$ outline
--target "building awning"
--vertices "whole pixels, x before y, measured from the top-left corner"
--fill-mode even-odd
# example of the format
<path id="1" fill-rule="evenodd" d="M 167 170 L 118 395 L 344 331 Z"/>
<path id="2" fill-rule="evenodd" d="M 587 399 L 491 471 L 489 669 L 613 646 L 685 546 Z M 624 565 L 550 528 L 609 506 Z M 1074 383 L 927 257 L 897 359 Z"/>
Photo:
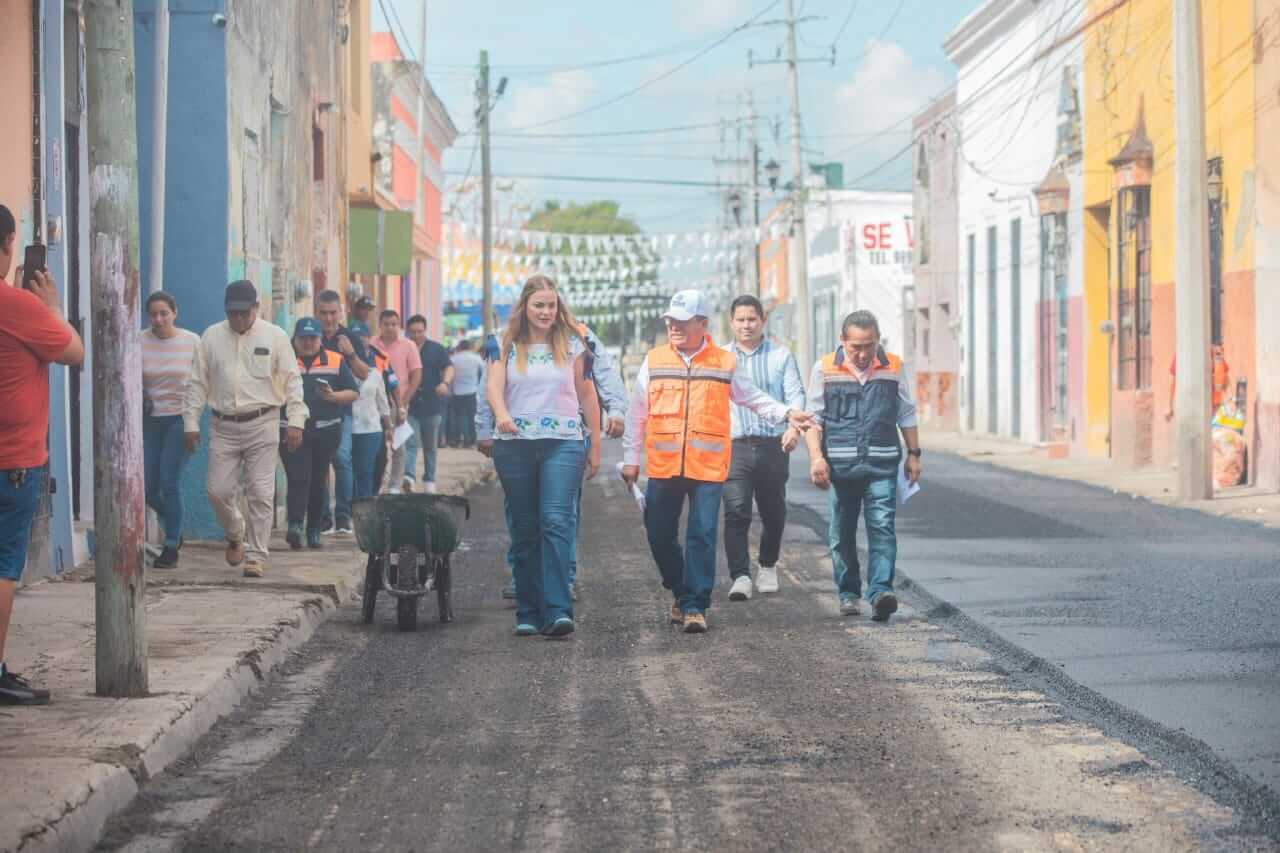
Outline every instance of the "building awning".
<path id="1" fill-rule="evenodd" d="M 1108 161 L 1114 170 L 1113 186 L 1117 190 L 1151 186 L 1154 158 L 1154 147 L 1147 132 L 1145 120 L 1145 100 L 1140 95 L 1135 125 L 1126 144 L 1118 154 Z"/>
<path id="2" fill-rule="evenodd" d="M 413 241 L 413 214 L 405 211 L 390 211 L 374 208 L 352 207 L 349 216 L 349 271 L 354 274 L 406 276 L 411 272 Z"/>

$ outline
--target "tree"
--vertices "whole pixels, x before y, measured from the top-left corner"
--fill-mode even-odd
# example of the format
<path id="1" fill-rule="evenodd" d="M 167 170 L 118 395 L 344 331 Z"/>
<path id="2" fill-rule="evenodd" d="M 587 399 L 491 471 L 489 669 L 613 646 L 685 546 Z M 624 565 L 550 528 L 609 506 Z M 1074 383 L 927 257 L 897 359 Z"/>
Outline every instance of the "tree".
<path id="1" fill-rule="evenodd" d="M 639 235 L 643 232 L 632 219 L 620 215 L 620 206 L 616 201 L 603 200 L 581 204 L 571 203 L 566 206 L 555 200 L 545 202 L 543 209 L 532 216 L 526 226 L 527 230 L 560 234 L 605 235 Z M 626 332 L 628 318 L 606 319 L 615 316 L 620 304 L 610 302 L 596 310 L 580 303 L 576 311 L 605 342 L 612 344 L 620 343 Z M 657 274 L 648 272 L 634 272 L 625 284 L 621 282 L 604 284 L 590 274 L 580 275 L 570 272 L 563 272 L 560 277 L 562 285 L 593 288 L 620 293 L 657 282 Z M 637 241 L 629 241 L 636 255 L 648 261 L 657 259 L 657 254 Z M 559 255 L 574 251 L 573 247 L 567 246 L 553 248 L 549 254 Z M 614 269 L 623 269 L 620 264 Z"/>
<path id="2" fill-rule="evenodd" d="M 533 215 L 526 226 L 529 230 L 576 234 L 628 235 L 641 233 L 639 226 L 631 219 L 619 215 L 620 205 L 615 201 L 602 200 L 579 205 L 573 202 L 564 207 L 557 201 L 547 201 L 542 210 Z"/>

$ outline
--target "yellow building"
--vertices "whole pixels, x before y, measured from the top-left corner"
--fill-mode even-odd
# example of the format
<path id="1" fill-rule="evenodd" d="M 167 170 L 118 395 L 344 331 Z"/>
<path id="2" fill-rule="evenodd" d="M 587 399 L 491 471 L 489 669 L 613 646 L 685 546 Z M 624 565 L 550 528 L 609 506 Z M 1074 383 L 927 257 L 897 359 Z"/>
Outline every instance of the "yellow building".
<path id="1" fill-rule="evenodd" d="M 1174 348 L 1175 170 L 1172 0 L 1090 0 L 1084 24 L 1084 157 L 1087 449 L 1091 455 L 1109 455 L 1122 464 L 1168 464 L 1174 459 L 1175 426 L 1169 419 Z M 1230 369 L 1232 394 L 1239 378 L 1255 381 L 1256 334 L 1255 289 L 1255 35 L 1257 16 L 1253 0 L 1202 0 L 1203 18 L 1207 164 L 1210 180 L 1212 331 Z"/>

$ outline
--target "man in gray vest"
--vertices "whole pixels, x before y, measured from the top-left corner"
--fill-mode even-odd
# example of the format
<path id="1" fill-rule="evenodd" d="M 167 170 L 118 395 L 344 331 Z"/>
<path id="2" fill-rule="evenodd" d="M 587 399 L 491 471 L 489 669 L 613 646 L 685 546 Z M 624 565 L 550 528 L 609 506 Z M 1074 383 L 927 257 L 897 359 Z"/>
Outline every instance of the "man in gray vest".
<path id="1" fill-rule="evenodd" d="M 815 413 L 814 426 L 804 434 L 811 460 L 810 477 L 817 487 L 830 490 L 829 550 L 842 615 L 858 614 L 861 582 L 856 547 L 856 530 L 860 509 L 865 511 L 869 560 L 866 596 L 871 605 L 874 621 L 887 621 L 899 605 L 893 589 L 897 547 L 896 537 L 897 475 L 903 452 L 899 432 L 906 445 L 905 475 L 912 482 L 918 481 L 922 472 L 916 410 L 912 395 L 913 378 L 899 357 L 885 352 L 880 344 L 880 330 L 875 316 L 869 311 L 855 311 L 843 320 L 840 347 L 815 363 L 809 386 L 809 409 Z"/>

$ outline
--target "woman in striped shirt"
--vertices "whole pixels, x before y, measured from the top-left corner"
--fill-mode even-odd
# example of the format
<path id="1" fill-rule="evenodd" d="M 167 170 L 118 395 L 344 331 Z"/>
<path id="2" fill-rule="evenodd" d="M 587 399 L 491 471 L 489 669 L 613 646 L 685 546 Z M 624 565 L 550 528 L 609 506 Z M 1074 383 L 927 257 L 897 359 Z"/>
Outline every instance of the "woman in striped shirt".
<path id="1" fill-rule="evenodd" d="M 149 295 L 146 305 L 151 327 L 141 333 L 141 343 L 144 402 L 144 444 L 146 501 L 159 515 L 164 533 L 164 549 L 152 564 L 156 568 L 173 568 L 177 566 L 183 519 L 183 504 L 179 486 L 183 469 L 189 455 L 184 446 L 182 410 L 199 335 L 176 326 L 177 305 L 173 295 L 160 291 Z"/>

